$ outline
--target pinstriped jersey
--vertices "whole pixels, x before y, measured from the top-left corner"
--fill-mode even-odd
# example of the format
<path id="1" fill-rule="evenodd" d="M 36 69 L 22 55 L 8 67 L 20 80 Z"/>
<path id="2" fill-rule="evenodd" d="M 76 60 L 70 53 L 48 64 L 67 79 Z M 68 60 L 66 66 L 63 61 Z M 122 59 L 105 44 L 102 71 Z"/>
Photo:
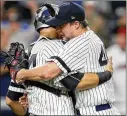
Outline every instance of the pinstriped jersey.
<path id="1" fill-rule="evenodd" d="M 59 53 L 57 56 L 64 61 L 65 64 L 73 71 L 86 72 L 84 73 L 91 72 L 95 73 L 98 72 L 102 72 L 104 71 L 104 67 L 107 63 L 107 58 L 104 46 L 102 42 L 99 38 L 93 31 L 89 30 L 83 34 L 70 40 L 64 46 L 64 51 Z M 86 113 L 86 107 L 94 106 L 107 103 L 112 103 L 114 100 L 114 90 L 112 80 L 111 78 L 109 81 L 94 88 L 87 90 L 82 91 L 76 90 L 76 99 L 77 99 L 76 103 L 76 107 L 79 108 L 82 115 L 88 114 L 89 115 L 93 113 L 90 113 L 90 111 Z M 65 74 L 67 73 L 67 70 L 65 66 L 61 64 L 61 62 L 57 59 L 53 58 L 55 59 L 48 59 L 48 61 L 54 61 Z M 60 77 L 56 79 L 55 83 L 57 84 L 64 77 Z"/>
<path id="2" fill-rule="evenodd" d="M 29 109 L 29 113 L 31 113 L 37 115 L 74 115 L 74 111 L 72 101 L 70 97 L 63 96 L 59 97 L 51 93 L 39 88 L 32 86 L 28 86 L 26 90 L 27 90 L 28 95 Z M 40 39 L 44 37 L 42 37 L 35 42 L 30 45 L 34 44 L 32 50 L 31 49 L 31 54 L 29 58 L 30 64 L 29 62 L 29 67 L 30 69 L 36 66 L 41 66 L 46 63 L 46 59 L 57 54 L 63 49 L 63 43 L 59 40 L 50 40 L 46 38 L 42 39 Z M 9 90 L 15 92 L 24 93 L 25 89 L 25 87 L 21 85 L 20 86 L 14 83 L 12 79 L 10 86 L 9 85 Z M 41 81 L 39 82 L 41 82 L 51 86 L 54 87 L 54 81 L 52 80 L 50 81 L 45 81 L 47 82 Z M 61 86 L 59 83 L 59 86 L 55 86 L 55 88 L 57 88 Z M 35 59 L 35 63 L 34 61 Z M 65 89 L 64 87 L 63 89 Z"/>
<path id="3" fill-rule="evenodd" d="M 41 38 L 44 38 L 42 37 L 39 38 L 39 39 L 31 44 L 32 45 L 36 44 L 37 45 L 33 47 L 35 48 L 32 48 L 30 57 L 29 57 L 29 61 L 31 59 L 32 63 L 31 61 L 30 65 L 29 68 L 33 68 L 33 61 L 32 60 L 35 60 L 32 58 L 31 57 L 35 56 L 34 57 L 36 58 L 37 57 L 37 53 L 42 50 L 39 48 L 43 47 L 42 44 L 43 42 L 44 44 L 44 41 L 48 43 L 44 45 L 48 46 L 49 42 L 47 42 L 47 40 L 41 40 Z M 52 52 L 49 48 L 49 53 L 46 53 L 45 55 L 45 51 L 44 49 L 42 53 L 40 53 L 40 56 L 38 54 L 38 58 L 39 57 L 44 57 L 41 59 L 43 60 L 39 61 L 40 60 L 36 61 L 38 66 L 44 64 L 45 62 L 45 60 L 42 59 L 48 58 L 50 57 L 50 53 L 51 54 L 55 55 L 61 48 L 62 50 L 63 45 L 61 41 L 59 40 L 55 40 L 53 41 L 58 43 L 59 43 L 57 48 L 57 45 L 56 46 L 55 50 L 53 51 Z M 24 93 L 25 89 L 26 88 L 22 85 L 15 84 L 15 83 L 11 78 L 11 80 L 8 90 L 21 93 Z M 28 53 L 28 49 L 27 48 L 26 53 Z M 45 48 L 48 49 L 48 48 L 49 47 Z M 48 38 L 46 38 L 44 37 L 46 39 Z M 52 40 L 50 40 L 52 41 L 54 40 Z M 57 52 L 56 50 L 57 49 Z"/>
<path id="4" fill-rule="evenodd" d="M 29 60 L 31 60 L 32 56 L 36 55 L 36 60 L 35 58 L 36 62 L 36 67 L 43 66 L 46 62 L 47 64 L 46 60 L 52 56 L 56 55 L 61 51 L 63 50 L 63 44 L 61 40 L 48 40 L 44 39 L 36 43 L 35 44 L 32 49 L 31 52 L 31 57 L 30 55 Z M 54 83 L 54 79 L 47 81 L 42 81 L 44 80 L 38 81 L 44 83 L 53 87 L 55 87 Z M 30 67 L 30 69 L 34 67 L 33 64 L 33 62 L 31 62 L 29 69 Z M 61 87 L 61 84 L 60 84 L 56 87 Z"/>
<path id="5" fill-rule="evenodd" d="M 28 93 L 29 109 L 29 113 L 35 114 L 38 115 L 74 115 L 73 105 L 70 97 L 65 96 L 61 95 L 61 97 L 59 97 L 51 93 L 46 91 L 46 90 L 41 89 L 34 86 L 28 86 L 28 90 L 27 88 Z M 60 40 L 50 40 L 45 38 L 40 41 L 36 42 L 32 49 L 30 58 L 28 59 L 31 61 L 33 61 L 32 58 L 36 60 L 36 67 L 41 66 L 42 66 L 46 63 L 46 59 L 57 54 L 62 50 L 63 44 Z M 44 83 L 50 86 L 57 88 L 61 87 L 59 86 L 54 86 L 54 80 L 51 80 L 47 81 L 41 81 L 39 82 Z M 35 63 L 33 62 L 30 63 L 30 68 L 33 68 Z M 65 89 L 64 87 L 63 89 Z"/>

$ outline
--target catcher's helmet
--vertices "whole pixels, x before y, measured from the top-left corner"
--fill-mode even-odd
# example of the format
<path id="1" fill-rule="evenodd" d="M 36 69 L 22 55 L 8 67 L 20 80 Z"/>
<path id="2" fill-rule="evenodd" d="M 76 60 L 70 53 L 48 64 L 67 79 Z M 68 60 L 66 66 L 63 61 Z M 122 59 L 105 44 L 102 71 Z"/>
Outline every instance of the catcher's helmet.
<path id="1" fill-rule="evenodd" d="M 52 4 L 43 4 L 36 12 L 35 20 L 34 25 L 36 30 L 39 31 L 39 29 L 49 27 L 49 25 L 45 24 L 45 21 L 56 15 L 58 12 L 58 5 Z"/>

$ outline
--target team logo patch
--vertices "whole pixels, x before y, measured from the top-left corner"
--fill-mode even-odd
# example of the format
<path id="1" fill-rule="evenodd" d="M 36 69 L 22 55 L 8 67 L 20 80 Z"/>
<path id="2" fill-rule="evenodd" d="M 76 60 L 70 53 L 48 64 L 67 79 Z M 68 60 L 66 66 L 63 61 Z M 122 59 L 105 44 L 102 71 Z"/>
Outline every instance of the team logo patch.
<path id="1" fill-rule="evenodd" d="M 56 7 L 55 12 L 57 16 L 59 12 L 59 7 Z"/>
<path id="2" fill-rule="evenodd" d="M 75 17 L 73 16 L 71 16 L 71 19 L 75 19 Z"/>

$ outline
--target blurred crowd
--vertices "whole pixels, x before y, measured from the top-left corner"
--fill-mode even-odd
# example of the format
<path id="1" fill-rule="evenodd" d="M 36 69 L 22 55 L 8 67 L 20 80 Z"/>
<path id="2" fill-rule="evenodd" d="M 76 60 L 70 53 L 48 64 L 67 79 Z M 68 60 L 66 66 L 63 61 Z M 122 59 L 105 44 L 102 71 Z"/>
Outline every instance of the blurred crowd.
<path id="1" fill-rule="evenodd" d="M 90 28 L 101 38 L 104 43 L 106 48 L 107 48 L 108 55 L 109 55 L 113 56 L 114 72 L 113 76 L 115 88 L 117 102 L 116 105 L 120 104 L 124 102 L 124 106 L 125 104 L 125 94 L 126 82 L 125 84 L 126 77 L 125 72 L 126 74 L 126 2 L 124 1 L 80 1 L 79 4 L 83 6 L 86 14 L 86 18 L 88 22 Z M 38 38 L 38 34 L 35 30 L 33 24 L 36 10 L 40 7 L 43 2 L 44 1 L 38 0 L 39 1 L 31 0 L 29 1 L 2 1 L 0 2 L 1 6 L 1 18 L 0 16 L 1 24 L 1 43 L 0 41 L 1 46 L 0 49 L 4 51 L 8 50 L 10 46 L 10 43 L 15 42 L 19 42 L 24 44 L 25 48 L 27 48 L 30 44 L 30 43 L 34 41 Z M 123 115 L 125 111 L 125 110 L 122 105 L 119 105 L 119 110 L 122 106 L 122 110 L 121 111 Z M 6 72 L 1 65 L 1 74 L 7 73 Z M 50 4 L 51 3 L 59 4 L 60 2 L 55 1 L 51 0 L 50 0 Z"/>
<path id="2" fill-rule="evenodd" d="M 14 41 L 24 42 L 23 43 L 26 48 L 29 44 L 30 43 L 36 39 L 36 36 L 38 36 L 34 29 L 33 25 L 34 19 L 34 15 L 39 6 L 43 3 L 43 2 L 32 0 L 30 1 L 9 1 L 11 2 L 5 1 L 1 1 L 1 10 L 2 10 L 0 19 L 1 21 L 1 49 L 3 50 L 7 50 L 10 43 Z M 122 33 L 125 34 L 126 30 L 126 7 L 125 9 L 126 4 L 125 2 L 117 1 L 119 2 L 113 1 L 115 2 L 108 1 L 110 2 L 104 1 L 86 1 L 81 4 L 82 6 L 83 4 L 86 14 L 86 18 L 88 21 L 90 27 L 93 31 L 97 33 L 97 34 L 102 40 L 105 44 L 106 48 L 113 44 L 114 43 L 116 39 L 115 39 L 118 33 Z"/>
<path id="3" fill-rule="evenodd" d="M 38 35 L 35 31 L 34 27 L 33 26 L 34 19 L 34 15 L 39 6 L 43 3 L 43 2 L 32 0 L 28 1 L 1 1 L 1 18 L 0 16 L 1 24 L 1 49 L 3 50 L 7 50 L 11 42 L 17 41 L 21 42 L 25 45 L 26 49 L 27 47 L 31 42 L 35 40 Z M 122 33 L 125 34 L 126 30 L 126 10 L 125 5 L 126 7 L 126 2 L 117 1 L 108 1 L 110 2 L 104 1 L 86 1 L 81 3 L 82 6 L 83 4 L 86 14 L 86 18 L 88 22 L 90 27 L 93 31 L 97 33 L 97 34 L 102 40 L 105 44 L 106 48 L 108 48 L 108 47 L 116 42 L 116 37 L 118 33 Z"/>

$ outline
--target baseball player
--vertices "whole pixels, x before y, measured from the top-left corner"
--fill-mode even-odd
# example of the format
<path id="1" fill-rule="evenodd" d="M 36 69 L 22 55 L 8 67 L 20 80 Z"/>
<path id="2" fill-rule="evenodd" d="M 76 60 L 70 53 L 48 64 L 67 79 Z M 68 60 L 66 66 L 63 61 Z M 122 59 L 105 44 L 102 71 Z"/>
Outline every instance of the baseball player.
<path id="1" fill-rule="evenodd" d="M 47 23 L 47 24 L 58 28 L 63 35 L 64 36 L 69 40 L 64 46 L 64 49 L 60 51 L 60 52 L 57 56 L 53 56 L 49 59 L 47 61 L 51 61 L 43 66 L 42 66 L 28 70 L 24 70 L 24 69 L 19 71 L 16 76 L 17 81 L 21 82 L 20 81 L 32 79 L 34 76 L 34 79 L 41 79 L 46 81 L 55 78 L 55 81 L 54 79 L 55 84 L 59 84 L 60 81 L 63 84 L 67 87 L 67 83 L 64 79 L 63 83 L 64 76 L 59 76 L 61 77 L 56 78 L 55 77 L 61 74 L 64 75 L 68 75 L 71 71 L 88 72 L 102 72 L 104 71 L 104 67 L 107 63 L 107 58 L 104 46 L 102 42 L 96 34 L 91 30 L 88 27 L 84 22 L 85 16 L 84 10 L 82 7 L 75 3 L 71 2 L 65 2 L 59 7 L 59 11 L 57 15 L 51 19 L 45 22 Z M 94 88 L 85 91 L 81 90 L 76 90 L 76 106 L 80 111 L 81 115 L 119 115 L 118 111 L 112 104 L 114 100 L 114 94 L 112 80 L 111 78 L 108 82 L 104 83 L 99 83 L 100 85 Z M 70 79 L 71 77 L 74 81 L 75 79 L 74 83 L 78 82 L 82 79 L 79 75 L 78 77 L 70 74 Z M 73 83 L 70 84 L 73 85 Z"/>
<path id="2" fill-rule="evenodd" d="M 46 114 L 54 115 L 58 114 L 69 115 L 74 115 L 74 111 L 71 98 L 66 96 L 61 96 L 60 98 L 59 94 L 56 96 L 58 90 L 54 88 L 48 87 L 48 88 L 52 90 L 50 93 L 45 90 L 42 89 L 43 85 L 42 86 L 40 85 L 39 87 L 35 85 L 37 83 L 29 82 L 30 86 L 29 85 L 27 89 L 29 101 L 29 111 L 31 114 L 38 115 L 48 115 Z M 31 68 L 36 66 L 42 65 L 45 60 L 45 58 L 56 54 L 56 51 L 57 53 L 59 49 L 62 49 L 63 44 L 61 41 L 57 40 L 50 40 L 50 38 L 56 38 L 56 34 L 57 36 L 55 29 L 45 24 L 43 24 L 46 19 L 47 21 L 47 18 L 51 18 L 51 16 L 48 16 L 47 12 L 47 8 L 52 7 L 49 5 L 44 5 L 47 7 L 44 7 L 38 10 L 37 13 L 35 24 L 35 27 L 37 31 L 39 31 L 40 34 L 42 39 L 38 39 L 37 42 L 36 41 L 34 45 L 32 43 L 33 47 L 31 50 L 31 54 L 29 60 L 30 69 Z M 11 85 L 10 85 L 8 94 L 7 95 L 7 101 L 10 99 L 17 101 L 17 100 L 21 95 L 19 94 L 20 92 L 23 93 L 25 88 L 22 85 L 20 86 L 11 81 Z M 45 55 L 43 55 L 43 59 L 41 63 L 35 61 L 34 58 L 39 49 L 41 49 Z M 57 103 L 58 104 L 50 104 L 49 102 L 54 99 Z M 14 109 L 16 108 L 16 110 L 19 109 L 20 105 L 17 109 L 16 107 L 11 108 L 15 111 Z M 49 51 L 45 53 L 45 49 L 49 49 Z M 47 83 L 51 84 L 54 82 L 52 81 L 51 81 Z M 21 115 L 22 112 L 25 113 L 22 111 L 19 112 L 21 113 L 17 112 Z M 48 96 L 50 96 L 50 100 L 48 100 Z M 19 93 L 11 92 L 14 91 L 18 92 Z M 45 89 L 48 86 L 44 86 Z M 51 94 L 53 90 L 54 94 Z M 56 6 L 53 7 L 56 8 Z M 66 93 L 61 93 L 64 94 Z M 19 105 L 18 103 L 17 106 Z M 45 38 L 44 36 L 45 34 Z M 38 83 L 37 84 L 38 86 Z M 15 95 L 12 95 L 13 94 Z"/>
<path id="3" fill-rule="evenodd" d="M 83 8 L 76 4 L 71 2 L 67 2 L 59 7 L 59 13 L 54 18 L 50 19 L 47 23 L 53 26 L 58 26 L 65 37 L 71 40 L 65 45 L 67 49 L 63 53 L 58 55 L 66 64 L 71 70 L 78 70 L 88 72 L 102 72 L 107 61 L 107 58 L 104 46 L 102 42 L 96 34 L 85 25 L 85 27 L 81 21 L 85 20 L 84 10 Z M 76 91 L 76 96 L 77 100 L 76 107 L 79 108 L 81 115 L 119 115 L 119 111 L 113 106 L 114 97 L 114 93 L 112 80 L 109 80 L 109 81 L 99 86 L 92 89 L 90 89 L 86 91 Z M 50 61 L 54 61 L 60 69 L 64 72 L 66 72 L 66 69 L 62 69 L 61 66 L 59 59 L 54 58 Z M 68 10 L 63 12 L 63 8 Z M 71 61 L 72 57 L 73 59 L 75 58 L 75 60 Z M 71 59 L 69 61 L 67 57 Z M 77 58 L 74 56 L 78 56 L 78 58 Z M 62 16 L 60 15 L 62 12 Z M 71 64 L 74 63 L 75 61 L 75 64 Z M 75 12 L 70 12 L 73 11 Z M 64 17 L 67 16 L 69 17 Z M 62 19 L 64 20 L 59 20 Z M 81 29 L 80 27 L 81 24 Z M 76 51 L 71 51 L 74 50 Z"/>
<path id="4" fill-rule="evenodd" d="M 53 115 L 57 114 L 69 115 L 74 114 L 74 112 L 71 98 L 66 94 L 67 92 L 67 90 L 63 87 L 61 88 L 61 84 L 58 84 L 56 87 L 54 84 L 54 80 L 50 80 L 52 81 L 41 81 L 41 83 L 29 81 L 28 84 L 29 84 L 27 89 L 28 95 L 29 107 L 29 111 L 31 114 L 38 115 Z M 59 50 L 62 50 L 63 46 L 63 45 L 60 41 L 56 40 L 45 40 L 39 39 L 33 46 L 30 57 L 29 62 L 30 68 L 32 68 L 36 66 L 40 66 L 44 64 L 45 64 L 47 58 L 51 58 L 49 57 L 58 54 Z M 40 31 L 41 35 L 43 32 L 43 36 L 45 34 L 47 35 L 46 31 L 45 33 L 45 29 L 46 27 L 46 30 L 50 28 L 48 25 L 44 25 L 41 24 L 41 28 L 40 25 L 34 25 L 38 28 L 35 28 Z M 10 90 L 7 96 L 10 98 L 11 91 L 14 91 L 14 83 L 12 82 L 10 83 L 12 84 L 9 89 Z M 43 14 L 43 19 L 45 16 L 44 17 L 45 8 L 42 9 L 37 12 Z M 39 51 L 37 50 L 41 50 L 42 52 L 36 57 L 36 53 Z M 62 92 L 64 93 L 59 93 L 59 90 L 56 88 L 63 89 Z M 51 29 L 49 34 L 53 34 L 52 36 L 57 35 L 52 33 L 51 33 Z M 50 104 L 50 103 L 53 99 L 54 103 L 55 104 Z M 38 20 L 37 19 L 35 24 L 40 24 L 39 23 L 40 21 L 37 23 Z M 55 29 L 51 28 L 52 30 L 53 31 Z M 23 89 L 22 87 L 22 91 L 23 93 Z M 46 36 L 45 38 L 47 39 Z M 46 84 L 41 84 L 44 83 Z M 50 89 L 45 89 L 48 88 Z M 40 19 L 40 17 L 38 18 Z M 43 26 L 47 26 L 45 27 Z M 50 36 L 51 39 L 51 35 Z M 36 79 L 35 77 L 34 79 Z M 21 90 L 20 88 L 19 90 Z M 17 92 L 19 92 L 18 90 Z M 42 22 L 42 19 L 41 20 Z M 38 60 L 35 60 L 36 59 Z"/>
<path id="5" fill-rule="evenodd" d="M 31 54 L 29 60 L 29 62 L 30 68 L 35 67 L 35 64 L 36 63 L 32 62 L 33 60 L 33 59 L 38 51 L 40 49 L 45 52 L 46 54 L 43 57 L 45 60 L 45 57 L 52 55 L 54 55 L 57 50 L 62 49 L 63 44 L 61 41 L 57 40 L 49 40 L 52 38 L 56 38 L 57 33 L 56 33 L 55 29 L 45 24 L 44 25 L 44 21 L 52 17 L 48 14 L 47 13 L 47 8 L 51 7 L 51 11 L 53 8 L 49 5 L 45 5 L 37 11 L 37 14 L 35 22 L 35 26 L 36 30 L 40 33 L 40 38 L 34 43 L 30 45 L 34 47 L 31 50 Z M 49 93 L 48 97 L 49 96 L 51 96 L 53 100 L 54 99 L 54 95 L 55 96 L 57 101 L 58 101 L 58 104 L 53 104 L 57 106 L 61 104 L 62 106 L 60 107 L 61 109 L 60 111 L 57 107 L 56 109 L 55 106 L 51 107 L 50 106 L 51 105 L 47 102 L 51 102 L 50 101 L 46 101 L 47 97 L 45 96 L 48 92 L 44 90 L 41 89 L 43 88 L 39 88 L 35 86 L 30 87 L 32 88 L 28 87 L 27 92 L 28 92 L 29 104 L 29 111 L 31 114 L 40 115 L 53 114 L 51 115 L 60 114 L 64 114 L 73 115 L 74 113 L 72 102 L 70 97 L 67 97 L 68 98 L 67 100 L 65 95 L 65 98 L 64 96 L 60 98 L 58 97 L 56 97 L 56 95 Z M 23 94 L 20 95 L 19 93 L 22 93 L 23 93 L 25 88 L 22 85 L 20 86 L 14 83 L 12 79 L 11 84 L 9 87 L 9 91 L 7 95 L 7 100 L 8 102 L 9 98 L 15 101 L 18 101 L 19 96 L 22 96 Z M 47 50 L 50 46 L 50 48 L 49 50 L 53 50 L 52 51 L 51 53 L 50 51 L 46 53 L 45 50 L 45 47 L 47 47 Z M 63 111 L 67 108 L 63 107 L 64 106 L 63 103 L 67 104 L 68 103 L 67 111 Z M 57 9 L 57 6 L 53 5 L 54 9 L 58 10 Z M 43 63 L 41 64 L 37 63 L 36 65 L 42 65 Z M 13 92 L 11 91 L 14 91 L 19 92 L 17 93 Z M 17 115 L 22 115 L 21 112 Z M 38 102 L 35 100 L 38 99 Z M 41 97 L 45 97 L 45 99 L 43 98 Z M 41 102 L 42 100 L 44 102 Z M 49 106 L 47 106 L 45 105 L 49 105 Z M 16 107 L 12 108 L 15 109 L 15 108 Z M 16 110 L 18 111 L 17 108 Z M 43 61 L 45 61 L 44 59 Z M 51 81 L 50 83 L 52 83 Z M 39 101 L 40 99 L 41 101 Z M 69 103 L 70 101 L 70 105 Z M 12 95 L 13 94 L 15 95 Z M 42 96 L 39 96 L 40 95 Z"/>

